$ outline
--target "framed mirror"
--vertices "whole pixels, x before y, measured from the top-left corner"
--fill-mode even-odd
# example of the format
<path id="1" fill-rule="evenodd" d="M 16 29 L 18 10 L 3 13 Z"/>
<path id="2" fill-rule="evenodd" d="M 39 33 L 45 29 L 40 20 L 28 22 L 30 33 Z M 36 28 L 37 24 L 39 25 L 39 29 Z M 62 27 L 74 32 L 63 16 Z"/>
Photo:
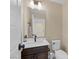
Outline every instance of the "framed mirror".
<path id="1" fill-rule="evenodd" d="M 32 33 L 36 35 L 38 36 L 36 37 L 45 37 L 45 25 L 46 15 L 44 10 L 42 10 L 32 9 Z"/>
<path id="2" fill-rule="evenodd" d="M 38 37 L 45 37 L 45 28 L 46 18 L 46 14 L 45 10 L 32 9 L 28 7 L 26 8 L 28 8 L 29 18 L 27 17 L 28 18 L 27 21 L 28 21 L 27 24 L 24 20 L 24 25 L 28 24 L 26 25 L 28 26 L 25 26 L 24 27 L 24 32 L 27 32 L 27 37 L 32 37 L 32 34 L 34 34 Z M 26 28 L 26 27 L 27 27 L 27 31 Z M 26 36 L 25 34 L 24 36 Z"/>

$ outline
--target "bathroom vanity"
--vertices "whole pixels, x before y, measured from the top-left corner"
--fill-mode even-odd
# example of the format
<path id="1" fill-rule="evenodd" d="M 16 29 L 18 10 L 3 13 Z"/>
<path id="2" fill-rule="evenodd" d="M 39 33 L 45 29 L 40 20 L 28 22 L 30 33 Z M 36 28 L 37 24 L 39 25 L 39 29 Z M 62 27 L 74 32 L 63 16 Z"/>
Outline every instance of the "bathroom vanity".
<path id="1" fill-rule="evenodd" d="M 48 50 L 49 52 L 48 46 L 49 44 L 47 40 L 42 38 L 43 39 L 40 38 L 36 40 L 38 41 L 34 42 L 31 38 L 27 40 L 31 40 L 27 42 L 22 43 L 26 46 L 25 47 L 21 52 L 21 59 L 48 59 Z"/>
<path id="2" fill-rule="evenodd" d="M 21 59 L 48 59 L 48 46 L 39 46 L 41 47 L 37 47 L 31 48 L 23 49 L 21 53 Z"/>

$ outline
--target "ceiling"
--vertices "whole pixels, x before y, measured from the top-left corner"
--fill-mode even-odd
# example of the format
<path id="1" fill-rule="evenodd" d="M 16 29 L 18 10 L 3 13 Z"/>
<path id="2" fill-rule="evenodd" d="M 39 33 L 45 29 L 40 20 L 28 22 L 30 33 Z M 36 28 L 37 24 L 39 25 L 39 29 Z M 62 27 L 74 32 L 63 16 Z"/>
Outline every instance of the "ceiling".
<path id="1" fill-rule="evenodd" d="M 59 4 L 63 4 L 64 2 L 64 0 L 49 0 L 49 1 L 58 3 Z M 42 0 L 35 0 L 38 1 L 44 1 Z"/>
<path id="2" fill-rule="evenodd" d="M 49 1 L 55 2 L 61 4 L 65 3 L 64 2 L 64 0 L 51 0 Z"/>
<path id="3" fill-rule="evenodd" d="M 49 1 L 58 3 L 59 4 L 63 4 L 64 2 L 64 0 L 49 0 Z M 10 0 L 11 4 L 15 4 L 16 6 L 17 3 L 20 4 L 21 0 Z M 43 0 L 38 0 L 41 1 Z"/>

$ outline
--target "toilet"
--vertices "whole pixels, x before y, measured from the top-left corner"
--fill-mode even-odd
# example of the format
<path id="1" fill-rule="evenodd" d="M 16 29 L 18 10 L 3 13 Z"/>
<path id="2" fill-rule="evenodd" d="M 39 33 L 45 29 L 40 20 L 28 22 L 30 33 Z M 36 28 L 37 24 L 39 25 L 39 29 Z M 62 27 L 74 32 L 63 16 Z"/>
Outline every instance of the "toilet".
<path id="1" fill-rule="evenodd" d="M 66 52 L 60 49 L 60 42 L 61 44 L 60 40 L 52 40 L 52 52 L 49 53 L 48 59 L 68 59 L 68 56 Z"/>

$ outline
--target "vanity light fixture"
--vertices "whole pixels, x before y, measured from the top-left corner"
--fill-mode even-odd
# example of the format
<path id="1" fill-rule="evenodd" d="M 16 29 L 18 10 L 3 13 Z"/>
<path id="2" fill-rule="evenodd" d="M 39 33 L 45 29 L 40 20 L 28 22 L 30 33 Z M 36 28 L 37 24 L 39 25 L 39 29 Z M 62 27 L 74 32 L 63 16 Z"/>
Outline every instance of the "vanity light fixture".
<path id="1" fill-rule="evenodd" d="M 39 9 L 38 7 L 39 10 L 43 8 L 42 7 L 41 2 L 38 2 L 38 5 Z"/>
<path id="2" fill-rule="evenodd" d="M 33 0 L 31 0 L 30 4 L 30 8 L 35 9 L 40 9 L 38 10 L 42 9 L 41 1 Z"/>
<path id="3" fill-rule="evenodd" d="M 30 4 L 30 8 L 34 9 L 32 8 L 34 8 L 34 2 L 35 1 L 31 0 Z"/>

